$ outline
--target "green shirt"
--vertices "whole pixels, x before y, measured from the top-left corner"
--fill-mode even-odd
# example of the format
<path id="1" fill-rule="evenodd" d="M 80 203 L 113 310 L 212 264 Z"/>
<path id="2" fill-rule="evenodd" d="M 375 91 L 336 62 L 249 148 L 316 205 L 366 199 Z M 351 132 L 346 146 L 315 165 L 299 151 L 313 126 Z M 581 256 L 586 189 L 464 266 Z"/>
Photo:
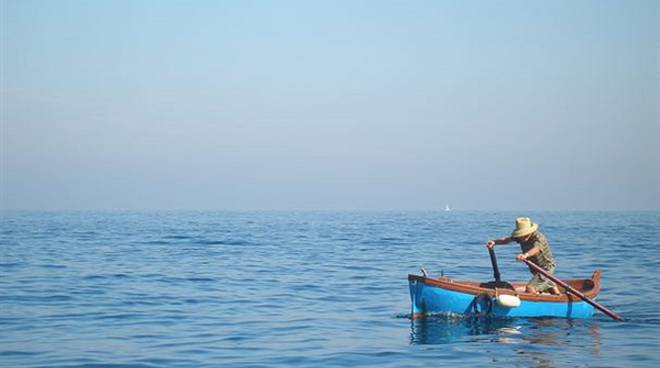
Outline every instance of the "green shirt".
<path id="1" fill-rule="evenodd" d="M 544 235 L 540 232 L 536 230 L 532 235 L 527 242 L 519 242 L 522 252 L 525 253 L 531 250 L 534 246 L 538 246 L 540 252 L 535 255 L 529 257 L 528 259 L 533 263 L 548 271 L 554 271 L 556 264 L 548 242 Z"/>

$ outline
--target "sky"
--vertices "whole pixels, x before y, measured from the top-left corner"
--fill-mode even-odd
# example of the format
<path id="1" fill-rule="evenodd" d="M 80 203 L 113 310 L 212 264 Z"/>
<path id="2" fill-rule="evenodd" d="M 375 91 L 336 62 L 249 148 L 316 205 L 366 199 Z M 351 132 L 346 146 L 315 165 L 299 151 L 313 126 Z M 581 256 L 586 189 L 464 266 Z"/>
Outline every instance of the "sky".
<path id="1" fill-rule="evenodd" d="M 185 209 L 208 210 L 443 210 L 446 204 L 457 210 L 660 210 L 660 1 L 46 1 L 0 0 L 0 209 L 69 210 L 138 210 Z"/>

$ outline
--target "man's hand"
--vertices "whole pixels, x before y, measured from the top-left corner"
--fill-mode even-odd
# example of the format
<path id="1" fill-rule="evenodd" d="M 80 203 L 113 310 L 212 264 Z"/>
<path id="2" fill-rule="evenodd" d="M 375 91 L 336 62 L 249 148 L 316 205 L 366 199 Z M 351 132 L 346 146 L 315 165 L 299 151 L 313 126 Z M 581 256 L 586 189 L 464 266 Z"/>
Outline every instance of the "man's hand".
<path id="1" fill-rule="evenodd" d="M 487 248 L 489 249 L 493 249 L 495 245 L 495 242 L 492 240 L 488 240 L 486 243 Z"/>
<path id="2" fill-rule="evenodd" d="M 521 261 L 525 260 L 526 258 L 527 260 L 527 255 L 523 253 L 521 253 L 516 256 L 516 260 Z"/>

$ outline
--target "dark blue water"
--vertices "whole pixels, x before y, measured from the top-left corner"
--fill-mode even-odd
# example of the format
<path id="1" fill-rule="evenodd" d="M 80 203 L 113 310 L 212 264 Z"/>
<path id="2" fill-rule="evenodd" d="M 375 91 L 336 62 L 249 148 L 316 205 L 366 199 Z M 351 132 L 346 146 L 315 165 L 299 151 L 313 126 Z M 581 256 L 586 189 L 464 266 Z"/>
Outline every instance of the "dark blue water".
<path id="1" fill-rule="evenodd" d="M 598 312 L 592 320 L 542 319 L 478 319 L 435 317 L 424 321 L 410 321 L 407 276 L 423 266 L 433 275 L 444 274 L 455 279 L 490 280 L 493 276 L 484 240 L 511 232 L 516 213 L 456 212 L 363 213 L 327 212 L 3 212 L 0 225 L 0 367 L 289 367 L 376 366 L 380 367 L 473 366 L 524 367 L 657 367 L 660 363 L 660 281 L 656 273 L 659 267 L 660 212 L 529 212 L 550 240 L 558 265 L 557 275 L 566 278 L 588 277 L 596 267 L 603 271 L 601 302 L 627 319 L 619 323 Z M 497 247 L 502 277 L 510 281 L 529 279 L 527 268 L 514 260 L 516 245 Z"/>

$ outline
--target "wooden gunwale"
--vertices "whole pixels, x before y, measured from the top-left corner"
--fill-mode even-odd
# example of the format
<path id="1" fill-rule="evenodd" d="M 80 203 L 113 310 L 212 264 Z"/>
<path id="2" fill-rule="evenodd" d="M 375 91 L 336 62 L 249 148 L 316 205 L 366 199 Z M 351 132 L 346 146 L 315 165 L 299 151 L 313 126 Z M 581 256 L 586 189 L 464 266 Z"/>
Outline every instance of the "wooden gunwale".
<path id="1" fill-rule="evenodd" d="M 559 286 L 560 291 L 560 295 L 538 294 L 533 294 L 522 292 L 514 292 L 513 290 L 501 288 L 492 288 L 482 287 L 483 283 L 471 281 L 456 281 L 446 278 L 431 278 L 409 274 L 408 281 L 418 281 L 430 286 L 439 287 L 448 290 L 474 295 L 485 294 L 494 297 L 498 294 L 516 294 L 521 300 L 539 302 L 560 302 L 564 303 L 571 302 L 580 302 L 583 300 L 568 292 L 563 288 Z M 598 294 L 600 290 L 600 282 L 601 272 L 596 270 L 590 279 L 581 279 L 565 280 L 565 282 L 574 287 L 590 298 L 595 298 Z M 593 288 L 585 291 L 579 286 L 590 280 L 593 284 Z M 524 286 L 524 283 L 513 283 L 514 286 Z"/>

